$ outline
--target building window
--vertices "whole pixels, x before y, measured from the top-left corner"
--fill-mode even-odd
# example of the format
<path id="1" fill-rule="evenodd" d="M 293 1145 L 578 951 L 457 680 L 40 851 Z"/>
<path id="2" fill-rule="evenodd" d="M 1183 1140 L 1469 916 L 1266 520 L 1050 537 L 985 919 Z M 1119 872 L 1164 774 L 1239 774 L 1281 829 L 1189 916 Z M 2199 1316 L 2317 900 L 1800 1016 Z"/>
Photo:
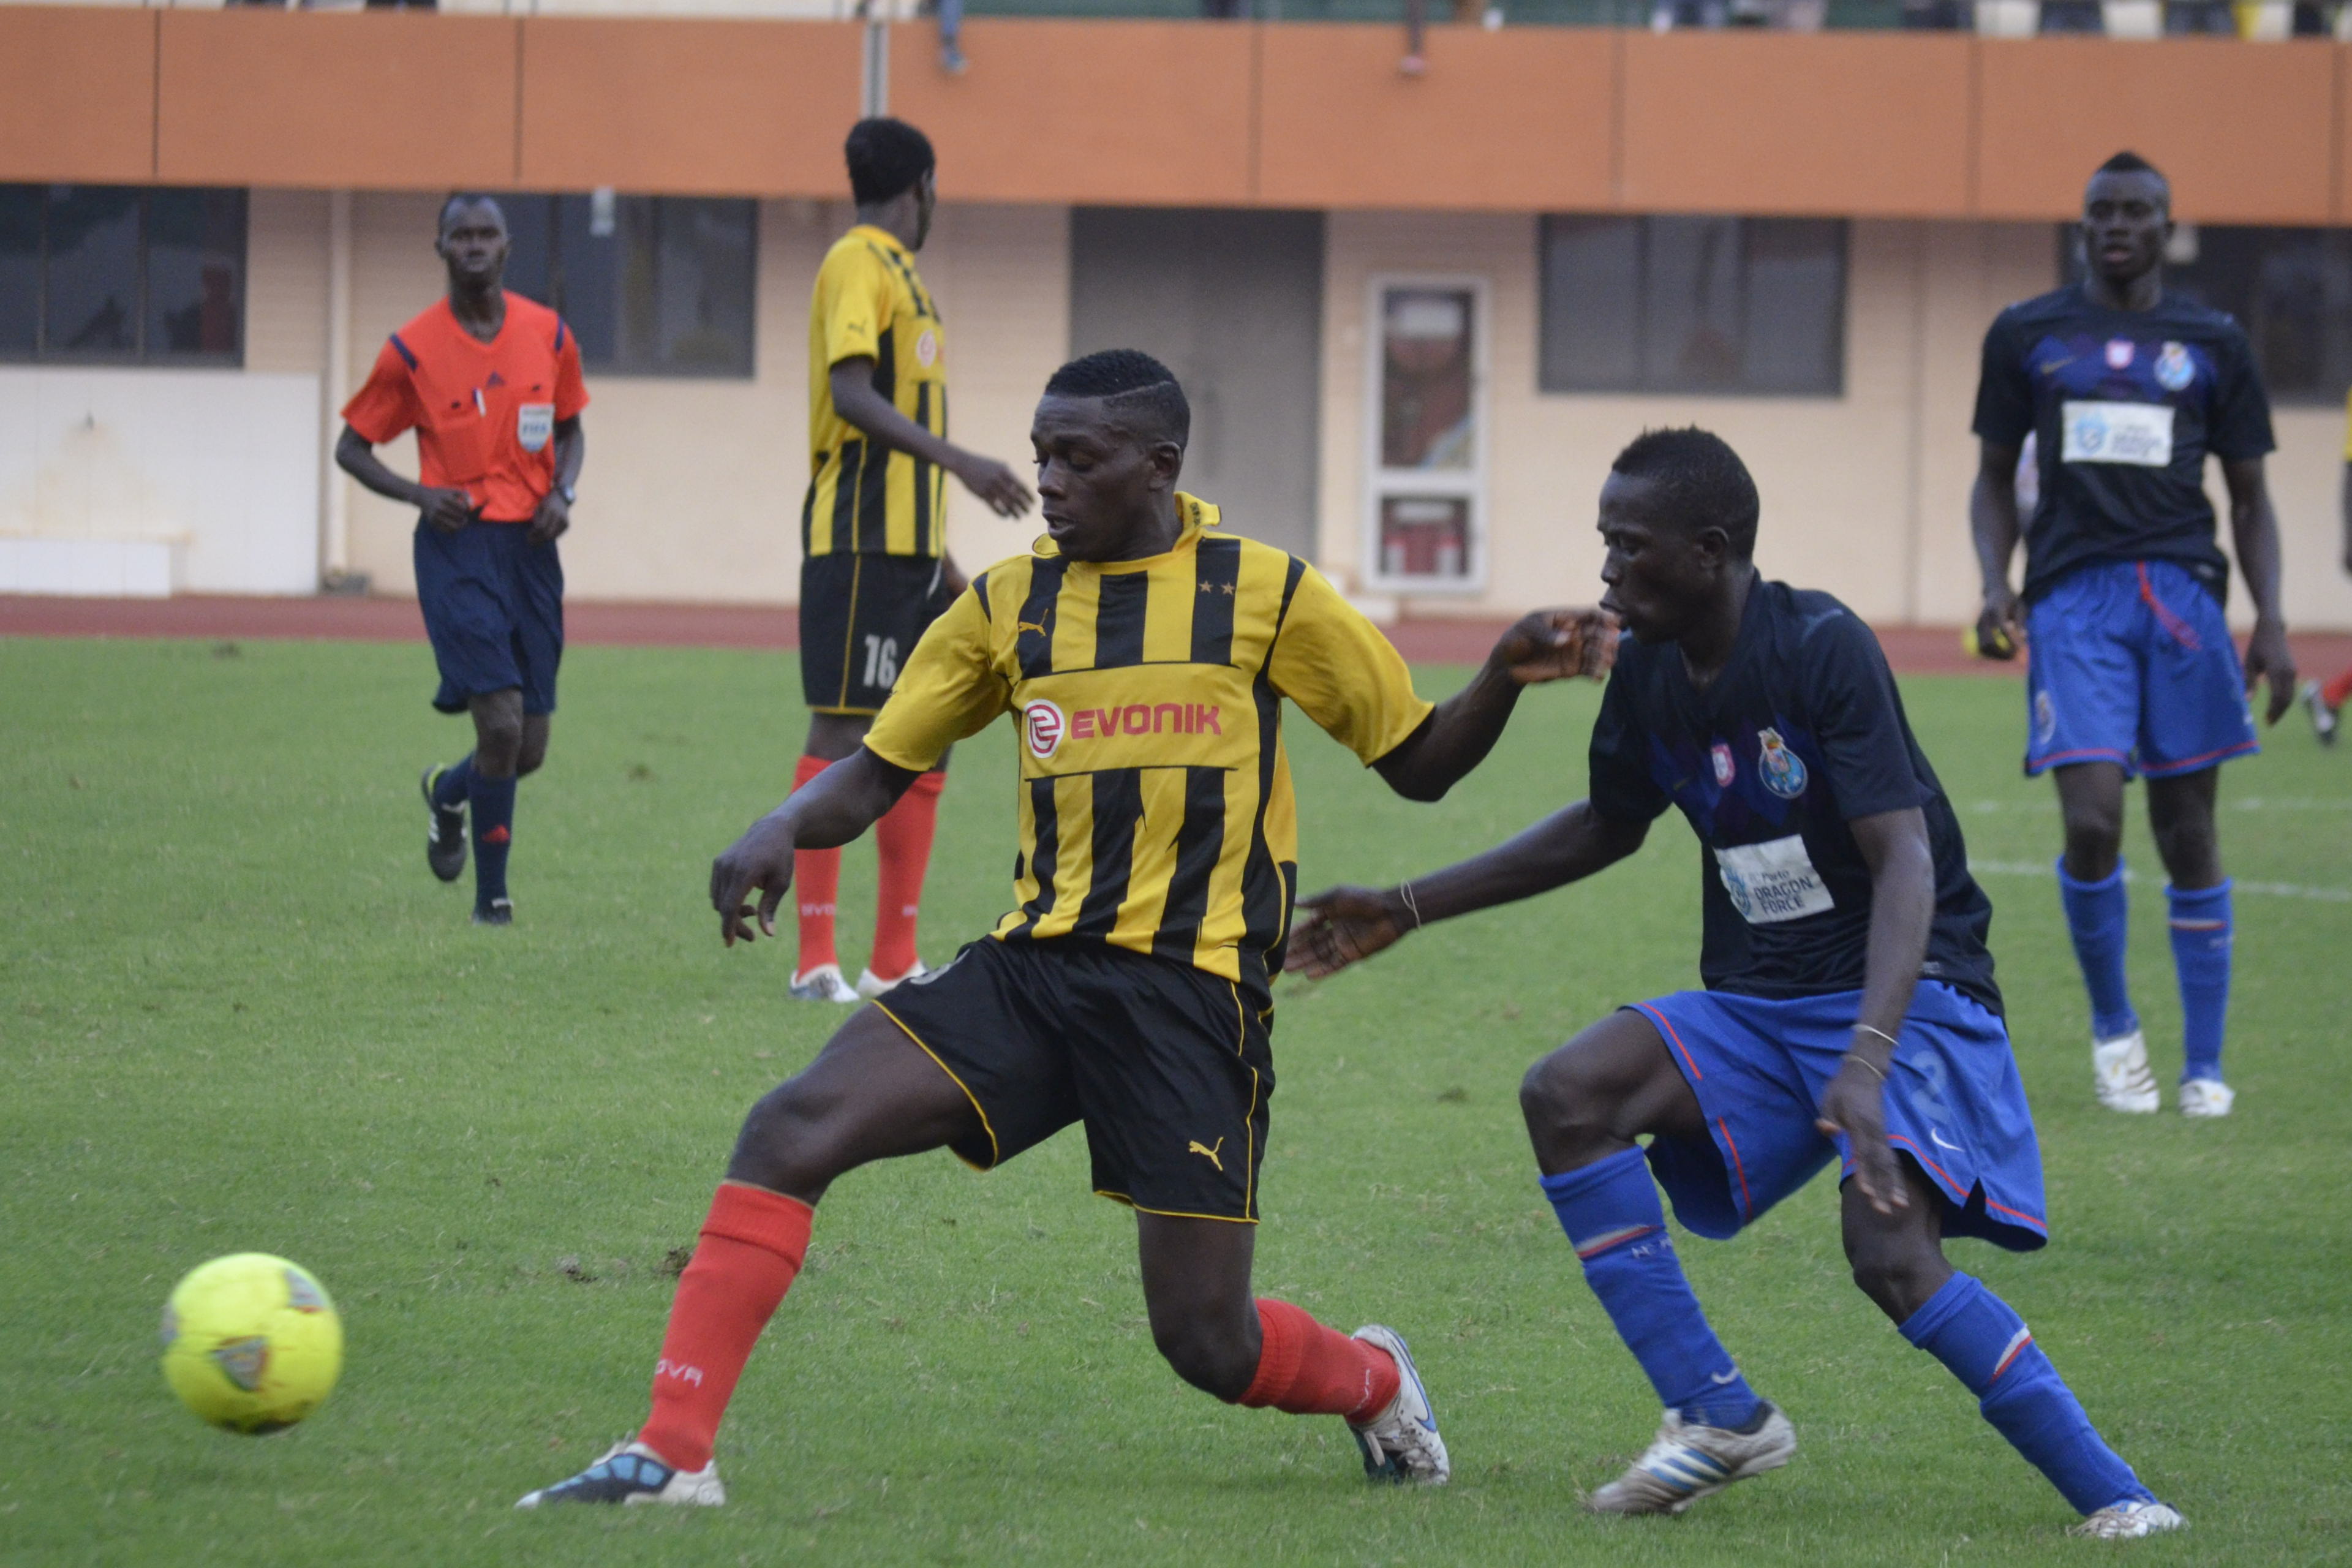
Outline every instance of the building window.
<path id="1" fill-rule="evenodd" d="M 754 372 L 756 204 L 751 200 L 619 195 L 608 190 L 591 195 L 502 196 L 511 236 L 507 287 L 556 308 L 577 335 L 585 369 L 608 374 L 749 378 Z"/>
<path id="2" fill-rule="evenodd" d="M 1616 392 L 1836 396 L 1843 391 L 1847 228 L 1843 221 L 1712 216 L 1547 216 L 1538 231 L 1541 298 L 1539 385 L 1546 392 Z"/>
<path id="3" fill-rule="evenodd" d="M 238 366 L 242 362 L 247 198 L 243 190 L 0 184 L 0 361 Z"/>
<path id="4" fill-rule="evenodd" d="M 2166 289 L 2233 315 L 2247 331 L 2268 394 L 2277 404 L 2340 405 L 2352 386 L 2352 232 L 2339 229 L 2199 226 L 2178 225 L 2163 274 Z M 2079 282 L 2084 271 L 2079 226 L 2067 225 L 2058 233 L 2063 267 L 2069 282 Z"/>
<path id="5" fill-rule="evenodd" d="M 1486 465 L 1485 327 L 1487 291 L 1483 279 L 1453 278 L 1374 279 L 1368 303 L 1376 331 L 1370 401 L 1377 426 L 1370 434 L 1366 576 L 1369 586 L 1386 591 L 1475 592 L 1485 586 L 1484 489 Z"/>

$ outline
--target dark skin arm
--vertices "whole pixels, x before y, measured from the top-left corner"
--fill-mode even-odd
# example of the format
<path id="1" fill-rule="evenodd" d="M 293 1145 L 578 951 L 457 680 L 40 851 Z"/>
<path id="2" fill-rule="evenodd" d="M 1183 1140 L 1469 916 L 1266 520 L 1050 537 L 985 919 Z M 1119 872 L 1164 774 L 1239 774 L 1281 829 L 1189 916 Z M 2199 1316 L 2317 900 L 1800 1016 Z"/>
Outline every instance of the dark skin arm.
<path id="1" fill-rule="evenodd" d="M 726 945 L 775 936 L 775 917 L 791 886 L 794 849 L 835 847 L 856 839 L 892 807 L 919 774 L 887 763 L 862 746 L 851 755 L 831 765 L 757 822 L 713 863 L 709 885 L 712 905 L 721 916 L 721 937 Z M 755 888 L 762 892 L 756 908 L 745 901 Z"/>
<path id="2" fill-rule="evenodd" d="M 1441 703 L 1413 733 L 1372 765 L 1399 795 L 1419 802 L 1436 802 L 1485 759 L 1502 732 L 1525 687 L 1580 676 L 1597 679 L 1606 675 L 1613 661 L 1617 638 L 1614 620 L 1596 609 L 1559 609 L 1533 612 L 1514 625 L 1498 641 L 1470 684 Z"/>
<path id="3" fill-rule="evenodd" d="M 832 395 L 838 415 L 877 443 L 934 463 L 948 471 L 1000 516 L 1013 519 L 1026 514 L 1034 498 L 1009 466 L 955 446 L 913 422 L 879 394 L 873 385 L 875 360 L 859 355 L 835 363 L 828 371 Z"/>
<path id="4" fill-rule="evenodd" d="M 541 499 L 530 525 L 529 541 L 533 544 L 545 544 L 562 536 L 569 529 L 569 505 L 562 493 L 575 484 L 584 461 L 584 432 L 579 416 L 559 421 L 554 427 L 554 487 Z"/>
<path id="5" fill-rule="evenodd" d="M 2267 489 L 2263 461 L 2260 458 L 2224 460 L 2221 466 L 2231 503 L 2231 522 L 2234 551 L 2256 610 L 2256 622 L 2250 637 L 2244 662 L 2248 693 L 2265 678 L 2270 685 L 2266 721 L 2274 726 L 2294 703 L 2297 674 L 2288 643 L 2280 602 L 2281 554 L 2276 517 Z"/>
<path id="6" fill-rule="evenodd" d="M 1934 915 L 1936 868 L 1922 811 L 1915 807 L 1850 820 L 1848 826 L 1872 878 L 1872 906 L 1862 1002 L 1845 1062 L 1822 1096 L 1817 1125 L 1826 1136 L 1843 1131 L 1850 1137 L 1856 1185 L 1876 1213 L 1887 1215 L 1909 1205 L 1908 1190 L 1885 1133 L 1884 1096 L 1891 1057 L 1917 981 Z"/>
<path id="7" fill-rule="evenodd" d="M 334 456 L 338 466 L 372 492 L 418 509 L 432 526 L 445 532 L 455 532 L 475 521 L 476 513 L 469 496 L 463 488 L 427 487 L 399 475 L 385 466 L 374 452 L 373 444 L 346 424 L 338 439 Z"/>
<path id="8" fill-rule="evenodd" d="M 2015 490 L 2015 478 L 2020 447 L 1980 441 L 1979 468 L 1972 488 L 1969 507 L 1970 523 L 1983 584 L 1983 602 L 1976 630 L 1979 652 L 1986 658 L 2012 659 L 2024 632 L 2021 605 L 2009 581 L 2009 568 L 2022 533 Z"/>
<path id="9" fill-rule="evenodd" d="M 1383 889 L 1341 886 L 1299 900 L 1311 916 L 1293 933 L 1286 967 L 1310 979 L 1322 979 L 1388 948 L 1422 925 L 1535 896 L 1597 873 L 1636 851 L 1646 838 L 1649 824 L 1606 817 L 1580 800 L 1487 851 L 1412 881 L 1410 902 L 1401 887 Z"/>

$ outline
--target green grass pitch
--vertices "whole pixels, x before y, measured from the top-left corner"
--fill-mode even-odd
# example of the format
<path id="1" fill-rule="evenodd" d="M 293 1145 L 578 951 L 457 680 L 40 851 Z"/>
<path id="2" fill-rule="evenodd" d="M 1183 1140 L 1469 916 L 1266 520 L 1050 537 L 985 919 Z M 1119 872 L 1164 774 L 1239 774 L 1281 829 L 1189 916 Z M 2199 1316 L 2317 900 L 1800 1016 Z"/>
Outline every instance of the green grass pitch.
<path id="1" fill-rule="evenodd" d="M 720 1442 L 727 1510 L 513 1513 L 517 1494 L 570 1473 L 640 1417 L 670 1289 L 664 1255 L 689 1243 L 745 1105 L 810 1056 L 841 1014 L 783 999 L 790 947 L 723 952 L 703 897 L 709 858 L 785 788 L 803 723 L 790 660 L 754 653 L 580 650 L 569 663 L 551 765 L 520 795 L 512 931 L 481 931 L 423 866 L 416 770 L 466 749 L 460 725 L 429 712 L 430 656 L 415 645 L 0 642 L 0 1560 L 11 1563 L 1528 1563 L 1902 1564 L 2106 1560 L 1936 1364 L 1906 1346 L 1845 1279 L 1825 1179 L 1731 1244 L 1683 1243 L 1698 1294 L 1757 1386 L 1793 1415 L 1803 1445 L 1793 1465 L 1671 1520 L 1595 1521 L 1575 1503 L 1648 1440 L 1658 1414 L 1536 1191 L 1514 1093 L 1530 1059 L 1612 1005 L 1696 982 L 1696 851 L 1671 816 L 1638 858 L 1580 889 L 1443 928 L 1281 1006 L 1258 1282 L 1344 1327 L 1378 1318 L 1410 1334 L 1446 1426 L 1457 1479 L 1435 1494 L 1369 1489 L 1340 1423 L 1229 1409 L 1180 1385 L 1150 1349 L 1126 1214 L 1089 1195 L 1075 1132 L 984 1178 L 941 1154 L 851 1175 L 823 1205 L 808 1269 L 759 1349 Z M 2055 1242 L 2028 1258 L 1959 1241 L 1953 1254 L 2016 1304 L 2110 1436 L 2194 1529 L 2127 1549 L 2146 1562 L 2310 1563 L 2352 1552 L 2344 1023 L 2352 940 L 2352 754 L 2321 752 L 2297 722 L 2226 775 L 2224 852 L 2243 887 L 2231 1064 L 2239 1113 L 2218 1125 L 2104 1114 L 2089 1097 L 2084 1008 L 2047 871 L 2058 829 L 2048 787 L 2018 777 L 2022 704 L 2006 680 L 1909 681 L 1913 717 L 1959 809 L 1998 910 L 1993 938 L 2042 1139 Z M 300 1429 L 257 1441 L 209 1431 L 175 1405 L 157 1372 L 156 1317 L 172 1281 L 210 1255 L 278 1250 L 316 1270 L 344 1310 L 349 1361 L 334 1398 Z M 1394 878 L 1481 847 L 1581 790 L 1590 688 L 1533 693 L 1487 767 L 1436 808 L 1404 804 L 1294 714 L 1307 885 Z M 955 759 L 923 928 L 934 963 L 1001 910 L 1011 858 L 1010 740 L 1002 725 Z M 2133 973 L 2162 1078 L 2178 1068 L 2177 1019 L 2157 868 L 2133 795 Z M 873 852 L 855 846 L 845 879 L 845 952 L 864 959 Z"/>

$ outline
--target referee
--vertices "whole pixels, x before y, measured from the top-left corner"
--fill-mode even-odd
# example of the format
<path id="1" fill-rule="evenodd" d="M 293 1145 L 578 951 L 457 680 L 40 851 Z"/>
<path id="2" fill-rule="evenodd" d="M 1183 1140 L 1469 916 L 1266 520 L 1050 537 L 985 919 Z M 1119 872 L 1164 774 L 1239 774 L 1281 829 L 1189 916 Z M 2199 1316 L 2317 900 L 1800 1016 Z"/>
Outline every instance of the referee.
<path id="1" fill-rule="evenodd" d="M 1009 467 L 950 444 L 943 331 L 939 311 L 913 266 L 936 211 L 935 153 L 922 132 L 896 119 L 866 119 L 852 128 L 845 146 L 857 221 L 826 254 L 813 293 L 810 336 L 811 481 L 802 515 L 801 655 L 804 699 L 813 714 L 794 787 L 856 752 L 923 631 L 967 584 L 945 549 L 945 475 L 951 474 L 1002 517 L 1024 515 L 1034 498 Z M 875 940 L 868 965 L 854 989 L 843 977 L 834 938 L 840 850 L 801 850 L 796 866 L 799 952 L 790 987 L 794 998 L 849 1004 L 877 996 L 921 971 L 915 931 L 947 759 L 942 755 L 875 826 L 879 868 Z"/>

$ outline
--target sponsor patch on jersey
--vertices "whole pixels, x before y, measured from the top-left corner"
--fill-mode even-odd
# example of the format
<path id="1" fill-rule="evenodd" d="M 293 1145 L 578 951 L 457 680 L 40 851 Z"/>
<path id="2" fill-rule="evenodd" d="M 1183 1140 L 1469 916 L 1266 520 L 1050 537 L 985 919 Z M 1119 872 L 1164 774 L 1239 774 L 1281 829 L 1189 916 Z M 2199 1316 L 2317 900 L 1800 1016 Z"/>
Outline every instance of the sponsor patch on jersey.
<path id="1" fill-rule="evenodd" d="M 2062 460 L 2070 463 L 2110 463 L 2158 468 L 2169 467 L 2172 459 L 2174 409 L 2168 405 L 2108 401 L 2064 401 L 2062 405 Z"/>
<path id="2" fill-rule="evenodd" d="M 1711 749 L 1711 758 L 1715 780 L 1719 788 L 1728 788 L 1732 783 L 1736 773 L 1734 755 L 1727 742 L 1717 742 Z"/>
<path id="3" fill-rule="evenodd" d="M 535 453 L 544 449 L 551 437 L 555 419 L 555 411 L 553 403 L 526 403 L 518 405 L 517 423 L 517 436 L 519 443 L 525 451 Z"/>
<path id="4" fill-rule="evenodd" d="M 937 337 L 932 330 L 927 328 L 916 338 L 915 353 L 919 366 L 927 369 L 932 365 L 938 358 L 939 347 Z"/>
<path id="5" fill-rule="evenodd" d="M 1775 729 L 1768 727 L 1759 731 L 1760 773 L 1766 787 L 1778 796 L 1792 800 L 1802 795 L 1808 784 L 1807 771 L 1801 760 L 1789 750 L 1783 739 Z"/>
<path id="6" fill-rule="evenodd" d="M 1058 705 L 1042 699 L 1033 699 L 1023 706 L 1024 737 L 1032 754 L 1041 760 L 1050 759 L 1056 752 L 1068 730 L 1066 716 Z"/>
<path id="7" fill-rule="evenodd" d="M 2051 693 L 2046 689 L 2037 692 L 2033 700 L 2032 717 L 2034 737 L 2037 744 L 2046 744 L 2054 737 L 2056 723 L 2054 705 Z"/>
<path id="8" fill-rule="evenodd" d="M 1719 877 L 1737 911 L 1751 924 L 1780 923 L 1833 909 L 1834 901 L 1810 858 L 1801 835 L 1758 844 L 1718 848 L 1715 850 Z"/>
<path id="9" fill-rule="evenodd" d="M 2128 339 L 2118 338 L 2111 340 L 2106 343 L 2105 353 L 2105 362 L 2112 370 L 2121 371 L 2126 369 L 2132 364 L 2136 354 L 2136 345 Z"/>
<path id="10" fill-rule="evenodd" d="M 1074 740 L 1107 739 L 1115 735 L 1178 734 L 1222 734 L 1223 705 L 1191 702 L 1160 702 L 1077 709 L 1072 727 Z"/>
<path id="11" fill-rule="evenodd" d="M 2168 391 L 2178 393 L 2187 388 L 2195 377 L 2195 365 L 2184 344 L 2176 341 L 2168 341 L 2162 344 L 2154 366 L 2156 380 Z"/>

